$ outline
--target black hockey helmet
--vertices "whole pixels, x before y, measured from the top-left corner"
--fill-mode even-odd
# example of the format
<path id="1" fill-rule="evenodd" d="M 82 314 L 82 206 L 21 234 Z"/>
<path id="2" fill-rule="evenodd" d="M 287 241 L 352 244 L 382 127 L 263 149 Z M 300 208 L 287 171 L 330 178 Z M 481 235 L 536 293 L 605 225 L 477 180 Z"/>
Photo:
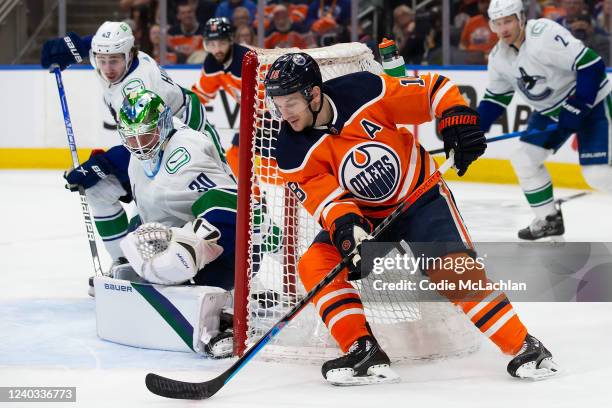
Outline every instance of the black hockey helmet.
<path id="1" fill-rule="evenodd" d="M 312 126 L 316 123 L 317 116 L 322 109 L 323 103 L 320 103 L 317 110 L 313 110 L 310 104 L 313 98 L 312 91 L 315 86 L 322 87 L 322 81 L 321 73 L 317 62 L 309 55 L 302 52 L 285 54 L 276 59 L 276 60 L 269 69 L 264 82 L 266 97 L 266 103 L 272 115 L 277 119 L 281 119 L 282 115 L 273 100 L 273 96 L 285 96 L 296 92 L 300 92 L 306 100 L 308 108 L 313 115 Z"/>
<path id="2" fill-rule="evenodd" d="M 308 54 L 301 52 L 296 53 L 290 53 L 280 56 L 271 66 L 266 76 L 264 83 L 266 91 L 266 95 L 270 97 L 288 95 L 297 92 L 301 92 L 309 102 L 312 98 L 311 93 L 313 87 L 322 85 L 322 79 L 319 67 L 316 61 Z"/>
<path id="3" fill-rule="evenodd" d="M 219 18 L 215 17 L 208 20 L 205 25 L 204 29 L 203 36 L 205 40 L 230 39 L 232 38 L 234 32 L 233 27 L 229 20 L 223 16 Z"/>

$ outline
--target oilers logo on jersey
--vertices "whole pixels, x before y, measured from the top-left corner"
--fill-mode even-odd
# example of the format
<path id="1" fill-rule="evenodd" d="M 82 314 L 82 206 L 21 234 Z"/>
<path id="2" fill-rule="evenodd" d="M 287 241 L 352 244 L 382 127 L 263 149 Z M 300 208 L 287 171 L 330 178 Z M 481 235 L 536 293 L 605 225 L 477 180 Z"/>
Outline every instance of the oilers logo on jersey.
<path id="1" fill-rule="evenodd" d="M 383 218 L 389 215 L 403 199 L 422 183 L 424 179 L 435 171 L 435 163 L 410 132 L 397 124 L 416 124 L 428 121 L 453 106 L 465 105 L 465 101 L 456 87 L 446 78 L 437 74 L 426 74 L 409 80 L 365 72 L 357 72 L 323 82 L 322 90 L 331 106 L 332 120 L 324 126 L 316 126 L 307 131 L 295 132 L 287 122 L 282 122 L 277 142 L 275 154 L 280 174 L 309 213 L 326 229 L 330 229 L 336 219 L 351 212 L 373 218 Z"/>
<path id="2" fill-rule="evenodd" d="M 400 179 L 400 161 L 396 152 L 385 144 L 374 142 L 370 142 L 357 145 L 347 153 L 341 162 L 339 178 L 343 188 L 351 192 L 358 198 L 366 201 L 377 202 L 386 200 L 396 192 Z"/>

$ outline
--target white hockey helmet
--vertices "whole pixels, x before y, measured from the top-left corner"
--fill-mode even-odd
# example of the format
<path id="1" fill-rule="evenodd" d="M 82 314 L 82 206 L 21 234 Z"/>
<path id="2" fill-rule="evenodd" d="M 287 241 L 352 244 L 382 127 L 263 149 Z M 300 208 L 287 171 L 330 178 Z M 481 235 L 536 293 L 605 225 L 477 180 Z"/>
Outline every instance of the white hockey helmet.
<path id="1" fill-rule="evenodd" d="M 489 6 L 488 11 L 488 16 L 491 21 L 501 18 L 513 15 L 516 15 L 520 22 L 523 18 L 523 14 L 524 10 L 522 0 L 492 0 Z"/>
<path id="2" fill-rule="evenodd" d="M 114 22 L 106 21 L 98 29 L 92 40 L 90 52 L 90 62 L 99 74 L 95 59 L 95 54 L 122 54 L 125 56 L 126 70 L 126 74 L 131 62 L 131 51 L 134 46 L 135 40 L 130 26 L 124 22 Z"/>

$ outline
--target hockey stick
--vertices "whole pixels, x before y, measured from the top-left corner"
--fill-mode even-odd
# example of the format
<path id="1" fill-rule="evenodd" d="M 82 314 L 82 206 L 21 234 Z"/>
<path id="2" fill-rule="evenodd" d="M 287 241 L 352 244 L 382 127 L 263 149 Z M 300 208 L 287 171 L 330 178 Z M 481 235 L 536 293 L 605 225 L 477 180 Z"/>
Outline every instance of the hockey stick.
<path id="1" fill-rule="evenodd" d="M 557 199 L 554 202 L 555 205 L 559 206 L 571 200 L 585 196 L 590 194 L 592 192 L 586 191 L 585 191 Z"/>
<path id="2" fill-rule="evenodd" d="M 552 132 L 558 129 L 557 124 L 552 124 L 541 130 L 523 131 L 519 131 L 506 134 L 490 138 L 486 140 L 486 143 L 490 143 L 498 141 L 503 140 L 509 139 L 517 137 L 528 137 L 540 135 Z M 438 154 L 444 152 L 444 148 L 440 148 L 429 151 L 429 154 Z"/>
<path id="3" fill-rule="evenodd" d="M 64 88 L 60 68 L 54 64 L 51 68 L 55 75 L 61 105 L 62 109 L 69 148 L 71 153 L 73 168 L 79 167 L 79 160 L 70 116 L 69 112 Z M 102 275 L 102 271 L 99 259 L 91 214 L 87 200 L 85 191 L 83 187 L 79 186 L 78 190 L 80 196 L 81 206 L 89 243 L 95 274 L 98 276 Z"/>
<path id="4" fill-rule="evenodd" d="M 351 262 L 354 255 L 352 254 L 343 258 L 341 262 L 335 267 L 314 287 L 284 316 L 261 338 L 251 347 L 231 366 L 216 378 L 202 382 L 185 382 L 171 379 L 151 373 L 147 374 L 145 381 L 147 388 L 153 393 L 168 398 L 201 400 L 209 398 L 217 392 L 235 375 L 271 340 L 328 284 Z M 429 190 L 441 180 L 443 174 L 455 163 L 452 155 L 404 201 L 387 217 L 376 228 L 372 234 L 374 239 L 384 231 L 403 213 L 428 190 Z"/>

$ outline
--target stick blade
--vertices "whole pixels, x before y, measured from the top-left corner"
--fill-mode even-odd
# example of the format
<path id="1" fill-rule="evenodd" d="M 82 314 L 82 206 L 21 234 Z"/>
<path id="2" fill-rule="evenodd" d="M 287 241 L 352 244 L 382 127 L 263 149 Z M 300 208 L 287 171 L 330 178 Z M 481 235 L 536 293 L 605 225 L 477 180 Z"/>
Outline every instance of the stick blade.
<path id="1" fill-rule="evenodd" d="M 201 400 L 209 398 L 217 392 L 224 384 L 222 378 L 216 378 L 212 380 L 198 383 L 185 382 L 171 379 L 151 373 L 148 373 L 145 379 L 146 387 L 154 394 L 168 398 L 181 399 Z"/>

